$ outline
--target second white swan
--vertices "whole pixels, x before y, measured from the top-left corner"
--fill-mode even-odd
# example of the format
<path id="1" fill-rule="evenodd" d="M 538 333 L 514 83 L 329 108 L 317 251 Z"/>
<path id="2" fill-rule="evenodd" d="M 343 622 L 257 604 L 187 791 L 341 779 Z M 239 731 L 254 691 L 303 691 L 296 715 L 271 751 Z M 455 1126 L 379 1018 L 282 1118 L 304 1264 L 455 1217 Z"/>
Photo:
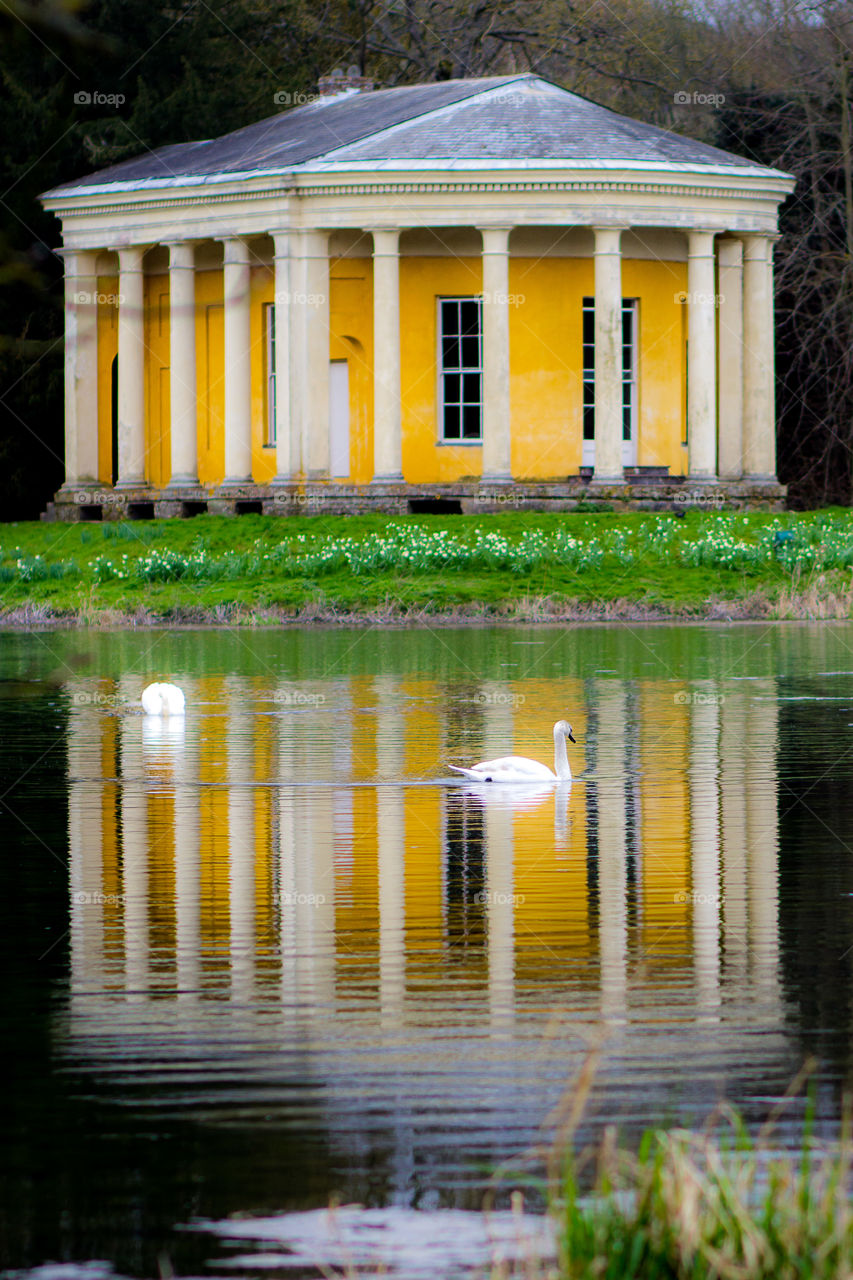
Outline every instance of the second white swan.
<path id="1" fill-rule="evenodd" d="M 570 782 L 572 778 L 571 768 L 567 757 L 566 738 L 575 743 L 571 725 L 563 719 L 553 725 L 555 772 L 539 762 L 525 757 L 507 756 L 479 763 L 471 767 L 449 765 L 450 768 L 474 781 L 483 782 Z"/>
<path id="2" fill-rule="evenodd" d="M 145 714 L 151 716 L 183 716 L 185 711 L 185 698 L 183 692 L 178 686 L 165 682 L 158 682 L 149 685 L 142 691 L 141 700 Z"/>

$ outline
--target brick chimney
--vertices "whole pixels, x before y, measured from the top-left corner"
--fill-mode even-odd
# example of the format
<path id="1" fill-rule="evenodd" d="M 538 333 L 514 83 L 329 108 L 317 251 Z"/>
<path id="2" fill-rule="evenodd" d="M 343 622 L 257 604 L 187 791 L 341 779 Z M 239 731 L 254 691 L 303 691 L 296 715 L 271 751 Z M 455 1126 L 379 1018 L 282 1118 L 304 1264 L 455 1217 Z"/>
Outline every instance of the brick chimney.
<path id="1" fill-rule="evenodd" d="M 318 90 L 320 98 L 326 98 L 347 92 L 366 92 L 374 89 L 374 80 L 361 76 L 360 69 L 357 65 L 350 65 L 345 72 L 342 68 L 337 68 L 327 76 L 320 77 L 318 81 Z"/>

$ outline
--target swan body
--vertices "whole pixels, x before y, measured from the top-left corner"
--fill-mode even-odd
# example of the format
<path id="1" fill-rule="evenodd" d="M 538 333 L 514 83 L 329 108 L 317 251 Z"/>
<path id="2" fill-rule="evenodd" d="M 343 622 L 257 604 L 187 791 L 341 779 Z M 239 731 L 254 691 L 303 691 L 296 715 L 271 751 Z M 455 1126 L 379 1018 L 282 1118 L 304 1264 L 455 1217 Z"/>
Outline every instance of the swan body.
<path id="1" fill-rule="evenodd" d="M 183 716 L 185 711 L 185 698 L 181 689 L 176 685 L 169 683 L 152 683 L 143 690 L 141 698 L 143 710 L 149 716 Z"/>
<path id="2" fill-rule="evenodd" d="M 572 726 L 562 719 L 553 726 L 555 771 L 537 761 L 525 757 L 507 756 L 479 763 L 471 767 L 449 766 L 453 770 L 474 781 L 507 783 L 570 782 L 572 777 L 566 749 L 566 738 L 575 743 Z"/>

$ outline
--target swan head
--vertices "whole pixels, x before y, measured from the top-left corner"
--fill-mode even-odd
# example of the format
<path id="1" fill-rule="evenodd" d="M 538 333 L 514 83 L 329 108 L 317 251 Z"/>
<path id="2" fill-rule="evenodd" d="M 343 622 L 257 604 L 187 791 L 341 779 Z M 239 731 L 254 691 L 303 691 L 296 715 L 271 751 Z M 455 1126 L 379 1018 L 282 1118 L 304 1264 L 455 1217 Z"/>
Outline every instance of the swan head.
<path id="1" fill-rule="evenodd" d="M 574 744 L 576 741 L 573 736 L 572 726 L 565 720 L 561 720 L 554 725 L 554 734 L 555 740 L 562 736 L 567 738 Z"/>

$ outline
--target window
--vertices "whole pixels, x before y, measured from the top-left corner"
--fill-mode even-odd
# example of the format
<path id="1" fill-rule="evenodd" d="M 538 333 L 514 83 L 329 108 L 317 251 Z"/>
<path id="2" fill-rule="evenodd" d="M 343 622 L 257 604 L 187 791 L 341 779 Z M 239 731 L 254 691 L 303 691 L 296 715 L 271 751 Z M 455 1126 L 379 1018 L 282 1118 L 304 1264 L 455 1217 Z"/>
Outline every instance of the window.
<path id="1" fill-rule="evenodd" d="M 265 445 L 276 446 L 276 385 L 275 362 L 275 306 L 271 303 L 264 304 L 263 311 L 265 355 L 266 393 L 266 424 Z"/>
<path id="2" fill-rule="evenodd" d="M 479 298 L 439 299 L 439 311 L 441 438 L 449 442 L 482 442 L 482 304 Z"/>
<path id="3" fill-rule="evenodd" d="M 635 299 L 622 299 L 623 424 L 623 442 L 631 441 L 635 434 L 634 429 L 637 398 L 636 359 L 636 326 L 637 304 Z M 595 344 L 594 325 L 594 298 L 584 297 L 583 305 L 583 440 L 594 441 L 594 392 L 595 386 L 594 363 Z"/>

